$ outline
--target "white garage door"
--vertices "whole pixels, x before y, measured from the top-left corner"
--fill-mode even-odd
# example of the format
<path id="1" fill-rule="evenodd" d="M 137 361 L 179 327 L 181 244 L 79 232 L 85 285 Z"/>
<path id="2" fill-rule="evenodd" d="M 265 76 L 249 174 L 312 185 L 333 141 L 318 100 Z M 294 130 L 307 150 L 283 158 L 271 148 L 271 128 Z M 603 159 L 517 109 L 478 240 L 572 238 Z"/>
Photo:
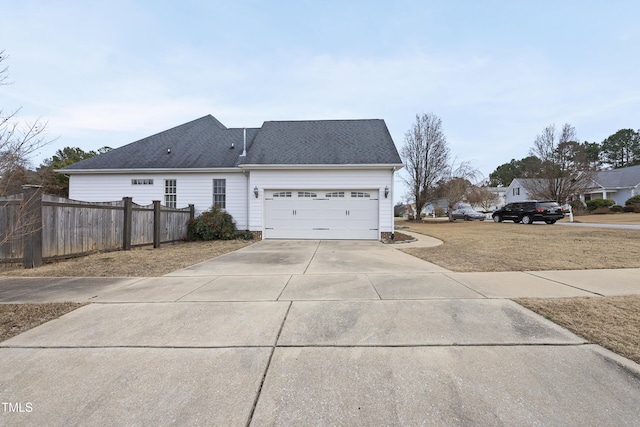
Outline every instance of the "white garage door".
<path id="1" fill-rule="evenodd" d="M 287 239 L 379 239 L 378 223 L 379 219 L 378 196 L 378 190 L 265 190 L 265 238 Z"/>

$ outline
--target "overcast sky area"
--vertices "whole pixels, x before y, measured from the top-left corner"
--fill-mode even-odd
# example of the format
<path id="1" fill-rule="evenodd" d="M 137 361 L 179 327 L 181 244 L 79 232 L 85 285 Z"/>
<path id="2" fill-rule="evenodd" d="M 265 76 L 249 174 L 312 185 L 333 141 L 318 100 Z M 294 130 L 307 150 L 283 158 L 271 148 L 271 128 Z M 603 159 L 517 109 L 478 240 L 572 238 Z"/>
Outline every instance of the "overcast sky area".
<path id="1" fill-rule="evenodd" d="M 21 0 L 4 7 L 0 19 L 0 50 L 5 49 L 12 85 L 0 87 L 0 108 L 8 111 L 22 106 L 20 117 L 28 121 L 39 117 L 48 122 L 49 136 L 59 138 L 32 159 L 33 167 L 66 145 L 92 151 L 104 146 L 118 147 L 211 113 L 227 127 L 258 127 L 268 120 L 347 119 L 384 119 L 399 150 L 418 112 L 440 116 L 452 155 L 461 161 L 470 161 L 486 177 L 501 164 L 527 156 L 534 139 L 548 124 L 573 124 L 581 141 L 599 142 L 622 128 L 640 129 L 640 2 L 630 1 L 346 1 L 190 1 L 45 1 Z"/>

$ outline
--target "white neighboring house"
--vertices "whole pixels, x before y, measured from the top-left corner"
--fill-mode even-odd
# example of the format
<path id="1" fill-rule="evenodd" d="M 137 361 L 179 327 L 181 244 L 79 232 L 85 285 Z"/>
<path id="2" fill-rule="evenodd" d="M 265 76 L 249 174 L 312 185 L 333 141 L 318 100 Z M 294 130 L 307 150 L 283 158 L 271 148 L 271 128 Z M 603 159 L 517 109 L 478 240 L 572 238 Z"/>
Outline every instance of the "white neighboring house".
<path id="1" fill-rule="evenodd" d="M 511 183 L 506 189 L 504 196 L 504 203 L 506 204 L 519 201 L 528 200 L 530 199 L 527 191 L 525 185 L 527 181 L 531 181 L 534 179 L 526 178 L 514 178 Z"/>
<path id="2" fill-rule="evenodd" d="M 579 195 L 580 200 L 584 202 L 598 198 L 614 200 L 617 205 L 624 206 L 627 199 L 636 195 L 640 194 L 640 165 L 630 167 L 601 171 L 595 173 L 592 186 L 583 193 Z M 535 179 L 523 178 L 516 178 L 511 183 L 507 189 L 505 197 L 505 203 L 508 203 L 530 199 L 526 189 L 526 185 L 528 181 L 532 181 Z"/>
<path id="3" fill-rule="evenodd" d="M 64 168 L 58 171 L 70 176 L 69 198 L 86 201 L 109 201 L 131 196 L 136 204 L 146 205 L 157 199 L 171 208 L 194 204 L 197 213 L 215 206 L 224 209 L 232 215 L 239 229 L 249 230 L 259 238 L 290 239 L 377 239 L 389 237 L 394 230 L 393 213 L 394 172 L 402 167 L 402 163 L 384 120 L 267 121 L 259 128 L 227 128 L 210 114 L 203 117 Z"/>
<path id="4" fill-rule="evenodd" d="M 640 165 L 597 172 L 593 180 L 593 186 L 587 190 L 581 199 L 586 201 L 598 198 L 614 200 L 617 205 L 624 206 L 627 199 L 636 195 L 640 194 Z"/>

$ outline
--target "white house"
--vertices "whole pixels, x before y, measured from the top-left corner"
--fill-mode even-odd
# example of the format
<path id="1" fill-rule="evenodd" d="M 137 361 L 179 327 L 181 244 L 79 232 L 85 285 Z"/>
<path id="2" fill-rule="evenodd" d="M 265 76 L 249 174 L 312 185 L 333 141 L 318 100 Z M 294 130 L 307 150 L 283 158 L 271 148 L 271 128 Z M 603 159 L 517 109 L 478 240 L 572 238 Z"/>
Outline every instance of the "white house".
<path id="1" fill-rule="evenodd" d="M 611 199 L 615 201 L 617 205 L 624 206 L 627 199 L 636 195 L 640 194 L 640 165 L 597 172 L 594 178 L 592 187 L 586 191 L 582 198 L 583 202 L 596 198 Z"/>
<path id="2" fill-rule="evenodd" d="M 636 195 L 640 194 L 640 165 L 630 167 L 601 171 L 595 173 L 592 184 L 583 194 L 578 195 L 583 202 L 598 198 L 614 200 L 617 205 L 624 206 L 627 199 Z M 530 197 L 526 189 L 528 183 L 531 188 L 530 182 L 534 179 L 526 178 L 515 178 L 508 187 L 505 197 L 506 203 L 528 200 Z"/>
<path id="3" fill-rule="evenodd" d="M 507 188 L 504 194 L 504 204 L 525 200 L 529 200 L 529 195 L 526 188 L 527 181 L 533 180 L 529 178 L 514 178 L 511 183 Z"/>
<path id="4" fill-rule="evenodd" d="M 259 238 L 290 239 L 378 239 L 387 237 L 394 231 L 393 210 L 394 172 L 403 166 L 384 120 L 267 121 L 259 128 L 227 128 L 210 114 L 198 119 L 69 166 L 58 171 L 70 176 L 70 198 L 87 201 L 109 201 L 131 196 L 136 203 L 146 205 L 158 199 L 168 206 L 185 206 L 193 203 L 198 213 L 216 205 L 232 215 L 239 229 L 249 230 Z"/>

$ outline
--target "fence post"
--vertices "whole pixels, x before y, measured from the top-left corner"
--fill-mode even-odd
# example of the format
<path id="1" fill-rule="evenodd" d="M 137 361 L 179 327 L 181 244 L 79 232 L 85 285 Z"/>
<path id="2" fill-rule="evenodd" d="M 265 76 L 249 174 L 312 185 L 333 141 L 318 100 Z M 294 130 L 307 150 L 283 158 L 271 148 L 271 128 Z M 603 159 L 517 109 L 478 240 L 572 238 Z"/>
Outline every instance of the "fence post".
<path id="1" fill-rule="evenodd" d="M 190 220 L 193 220 L 195 217 L 195 208 L 194 204 L 189 204 Z"/>
<path id="2" fill-rule="evenodd" d="M 25 268 L 34 268 L 42 265 L 42 186 L 32 185 L 23 185 L 23 192 L 24 214 L 22 219 L 25 231 L 24 235 L 23 264 Z"/>
<path id="3" fill-rule="evenodd" d="M 131 250 L 132 232 L 132 197 L 123 197 L 124 207 L 124 213 L 123 236 L 123 244 L 122 246 L 123 250 Z"/>
<path id="4" fill-rule="evenodd" d="M 161 244 L 161 232 L 160 234 L 161 226 L 161 208 L 160 201 L 154 199 L 153 204 L 154 209 L 153 220 L 153 244 L 154 248 L 159 248 Z"/>

